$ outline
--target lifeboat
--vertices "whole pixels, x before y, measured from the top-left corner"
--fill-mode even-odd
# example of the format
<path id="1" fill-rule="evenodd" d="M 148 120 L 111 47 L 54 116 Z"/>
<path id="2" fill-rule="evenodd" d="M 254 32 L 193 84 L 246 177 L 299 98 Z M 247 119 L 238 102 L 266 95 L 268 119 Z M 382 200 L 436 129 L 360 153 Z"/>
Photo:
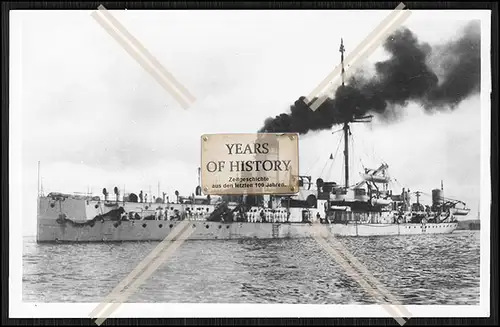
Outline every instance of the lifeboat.
<path id="1" fill-rule="evenodd" d="M 368 182 L 381 183 L 389 183 L 390 179 L 389 177 L 372 175 L 370 174 L 362 174 L 362 178 L 366 181 Z"/>
<path id="2" fill-rule="evenodd" d="M 345 201 L 347 197 L 347 192 L 342 190 L 337 190 L 337 191 L 334 197 L 333 198 L 333 193 L 332 195 L 333 199 L 331 200 L 341 201 Z"/>
<path id="3" fill-rule="evenodd" d="M 106 202 L 105 201 L 104 206 L 109 207 L 117 207 L 118 205 L 118 203 L 114 202 Z"/>
<path id="4" fill-rule="evenodd" d="M 470 211 L 470 209 L 466 208 L 451 208 L 450 211 L 453 215 L 460 216 L 467 216 Z"/>
<path id="5" fill-rule="evenodd" d="M 371 200 L 371 204 L 374 206 L 385 206 L 390 204 L 393 202 L 389 199 L 382 199 L 372 198 Z"/>

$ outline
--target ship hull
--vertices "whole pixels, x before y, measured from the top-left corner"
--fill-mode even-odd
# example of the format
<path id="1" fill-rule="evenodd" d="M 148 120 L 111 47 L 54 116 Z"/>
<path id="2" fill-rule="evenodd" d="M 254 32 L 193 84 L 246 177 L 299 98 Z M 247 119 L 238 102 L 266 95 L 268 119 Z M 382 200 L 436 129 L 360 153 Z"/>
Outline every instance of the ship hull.
<path id="1" fill-rule="evenodd" d="M 250 238 L 259 239 L 298 238 L 310 238 L 316 235 L 361 237 L 399 235 L 434 234 L 452 233 L 457 227 L 458 223 L 422 224 L 358 224 L 354 223 L 342 224 L 275 223 L 266 223 L 236 222 L 228 223 L 193 221 L 163 221 L 159 220 L 147 221 L 123 221 L 118 225 L 111 221 L 98 222 L 93 226 L 86 226 L 78 227 L 66 224 L 60 224 L 51 219 L 39 220 L 39 232 L 37 236 L 37 242 L 95 242 L 118 241 L 162 241 L 172 233 L 171 238 L 177 234 L 184 235 L 175 239 L 206 240 L 221 240 L 244 239 Z M 177 233 L 181 229 L 191 229 L 186 233 Z"/>
<path id="2" fill-rule="evenodd" d="M 458 226 L 457 222 L 435 223 L 372 223 L 351 221 L 327 224 L 295 222 L 266 223 L 260 222 L 218 222 L 186 219 L 182 220 L 96 220 L 89 224 L 90 219 L 117 206 L 104 205 L 95 201 L 68 199 L 61 201 L 47 198 L 43 198 L 38 201 L 37 236 L 37 242 L 101 242 L 124 241 L 161 241 L 169 236 L 178 239 L 205 240 L 260 239 L 307 238 L 322 235 L 328 237 L 338 236 L 355 237 L 452 233 Z M 119 205 L 129 211 L 134 211 L 138 212 L 158 206 L 167 206 L 162 204 L 123 203 Z M 208 212 L 214 208 L 200 205 L 200 210 L 193 211 Z M 178 204 L 167 205 L 182 211 L 186 209 Z M 61 215 L 69 219 L 61 219 Z M 341 213 L 342 218 L 347 213 Z M 181 228 L 180 236 L 177 235 Z M 293 216 L 291 218 L 301 218 Z"/>

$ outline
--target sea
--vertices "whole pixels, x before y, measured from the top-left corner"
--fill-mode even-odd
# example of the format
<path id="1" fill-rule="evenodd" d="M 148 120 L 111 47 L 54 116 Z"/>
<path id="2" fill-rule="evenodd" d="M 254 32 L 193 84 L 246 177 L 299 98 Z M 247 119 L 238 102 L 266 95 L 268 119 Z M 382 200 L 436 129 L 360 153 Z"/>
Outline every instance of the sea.
<path id="1" fill-rule="evenodd" d="M 301 304 L 374 304 L 378 302 L 358 281 L 361 275 L 355 277 L 314 239 L 281 239 L 275 240 L 185 241 L 125 302 L 198 303 L 278 303 Z M 480 232 L 465 230 L 450 234 L 356 238 L 335 238 L 336 245 L 354 257 L 366 268 L 366 272 L 403 305 L 479 305 L 480 288 Z M 34 237 L 25 237 L 23 253 L 23 302 L 64 302 L 68 303 L 101 302 L 160 242 L 89 243 L 81 244 L 37 244 Z"/>

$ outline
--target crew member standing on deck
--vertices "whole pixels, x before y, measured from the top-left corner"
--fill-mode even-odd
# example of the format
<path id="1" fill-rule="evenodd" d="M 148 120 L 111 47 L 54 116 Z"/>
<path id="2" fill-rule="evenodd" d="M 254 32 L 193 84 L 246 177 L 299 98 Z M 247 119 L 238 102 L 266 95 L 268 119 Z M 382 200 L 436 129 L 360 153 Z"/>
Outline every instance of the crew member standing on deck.
<path id="1" fill-rule="evenodd" d="M 139 194 L 140 203 L 144 202 L 143 201 L 143 191 L 141 190 Z"/>

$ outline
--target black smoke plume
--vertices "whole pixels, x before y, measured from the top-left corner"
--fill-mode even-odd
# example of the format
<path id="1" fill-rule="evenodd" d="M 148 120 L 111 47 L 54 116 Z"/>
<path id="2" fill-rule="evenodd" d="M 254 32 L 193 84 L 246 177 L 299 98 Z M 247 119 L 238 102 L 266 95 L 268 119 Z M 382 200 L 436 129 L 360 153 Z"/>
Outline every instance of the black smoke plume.
<path id="1" fill-rule="evenodd" d="M 268 118 L 259 132 L 295 132 L 304 134 L 310 131 L 328 129 L 333 126 L 371 113 L 387 117 L 394 113 L 397 108 L 403 108 L 410 102 L 418 103 L 428 112 L 446 109 L 454 109 L 461 101 L 480 91 L 480 23 L 475 21 L 464 27 L 457 39 L 446 44 L 432 47 L 425 43 L 421 43 L 408 28 L 401 28 L 388 37 L 383 45 L 384 50 L 390 55 L 389 59 L 375 64 L 375 76 L 367 76 L 362 72 L 355 73 L 344 85 L 336 89 L 334 99 L 329 98 L 314 111 L 303 101 L 305 97 L 299 98 L 290 108 L 290 112 L 272 118 Z"/>

